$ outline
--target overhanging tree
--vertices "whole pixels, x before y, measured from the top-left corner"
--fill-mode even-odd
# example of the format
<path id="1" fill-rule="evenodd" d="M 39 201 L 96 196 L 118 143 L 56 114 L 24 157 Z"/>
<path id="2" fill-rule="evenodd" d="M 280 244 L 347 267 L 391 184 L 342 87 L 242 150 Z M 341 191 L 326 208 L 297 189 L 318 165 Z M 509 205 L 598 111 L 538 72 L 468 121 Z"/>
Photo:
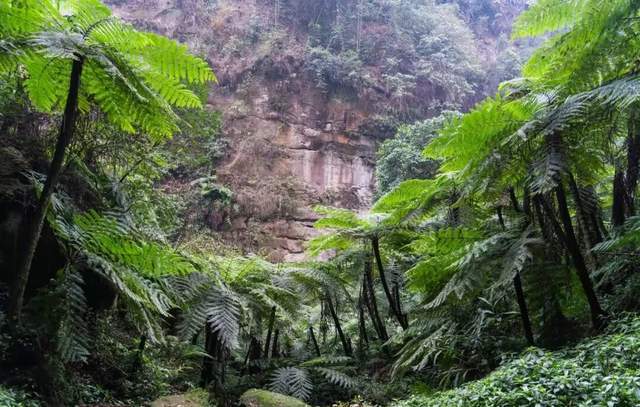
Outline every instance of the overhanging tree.
<path id="1" fill-rule="evenodd" d="M 200 108 L 201 103 L 198 97 L 186 87 L 185 83 L 203 83 L 217 80 L 205 60 L 190 55 L 186 47 L 156 34 L 140 32 L 113 16 L 110 10 L 98 0 L 58 1 L 48 0 L 0 0 L 0 73 L 18 72 L 22 75 L 29 98 L 35 107 L 45 112 L 56 112 L 62 109 L 61 124 L 52 160 L 35 208 L 25 228 L 23 248 L 20 253 L 10 293 L 9 312 L 11 319 L 19 321 L 31 265 L 51 198 L 63 169 L 67 149 L 74 137 L 76 117 L 94 104 L 106 114 L 107 118 L 122 129 L 131 133 L 142 131 L 159 138 L 168 137 L 178 130 L 178 119 L 171 107 Z"/>

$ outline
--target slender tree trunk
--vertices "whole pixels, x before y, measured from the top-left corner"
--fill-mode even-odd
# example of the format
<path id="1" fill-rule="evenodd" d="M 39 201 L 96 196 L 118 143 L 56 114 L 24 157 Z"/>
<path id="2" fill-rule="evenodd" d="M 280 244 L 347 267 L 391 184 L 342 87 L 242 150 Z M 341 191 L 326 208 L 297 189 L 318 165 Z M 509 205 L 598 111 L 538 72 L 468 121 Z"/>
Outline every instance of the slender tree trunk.
<path id="1" fill-rule="evenodd" d="M 518 271 L 513 278 L 514 289 L 522 321 L 524 333 L 528 344 L 532 347 L 534 344 L 533 334 L 530 319 L 522 285 L 521 277 Z M 498 208 L 498 214 L 501 226 L 503 231 L 507 229 L 502 218 L 502 213 L 500 205 Z"/>
<path id="2" fill-rule="evenodd" d="M 271 339 L 274 325 L 275 321 L 276 312 L 276 308 L 274 305 L 271 310 L 271 314 L 268 327 L 267 336 L 265 341 L 264 350 L 264 356 L 267 360 L 269 357 L 269 351 L 271 343 Z"/>
<path id="3" fill-rule="evenodd" d="M 272 348 L 271 356 L 274 358 L 280 357 L 279 356 L 279 342 L 278 344 L 279 334 L 280 333 L 279 329 L 276 329 L 275 331 Z"/>
<path id="4" fill-rule="evenodd" d="M 628 125 L 627 150 L 627 168 L 625 180 L 626 191 L 625 195 L 627 211 L 627 216 L 635 216 L 635 202 L 636 190 L 640 168 L 640 123 L 638 123 L 639 116 L 637 111 L 633 111 L 629 118 Z"/>
<path id="5" fill-rule="evenodd" d="M 218 332 L 211 332 L 210 326 L 205 326 L 205 350 L 206 354 L 203 358 L 201 373 L 200 384 L 201 387 L 206 387 L 210 383 L 213 378 L 214 359 L 218 357 L 218 349 L 219 345 L 218 343 Z"/>
<path id="6" fill-rule="evenodd" d="M 543 294 L 544 299 L 543 304 L 543 318 L 546 322 L 550 314 L 553 321 L 565 321 L 567 320 L 563 313 L 557 298 L 555 286 L 552 284 L 546 284 Z M 542 198 L 538 196 L 533 198 L 533 206 L 536 218 L 537 218 L 543 239 L 548 243 L 553 244 L 553 234 L 549 229 L 543 215 L 543 211 L 541 202 Z M 552 251 L 546 254 L 552 262 L 558 263 L 561 261 L 561 257 L 556 251 Z M 543 278 L 553 282 L 553 277 L 546 270 Z M 545 331 L 543 326 L 543 336 Z"/>
<path id="7" fill-rule="evenodd" d="M 504 220 L 501 206 L 496 207 L 496 211 L 498 218 L 499 223 L 502 229 L 505 230 L 506 228 Z"/>
<path id="8" fill-rule="evenodd" d="M 513 278 L 513 283 L 519 308 L 523 326 L 525 337 L 529 345 L 532 346 L 535 344 L 532 329 L 531 323 L 522 285 L 521 277 L 518 271 Z"/>
<path id="9" fill-rule="evenodd" d="M 401 327 L 405 330 L 408 328 L 408 318 L 407 314 L 402 311 L 402 307 L 400 289 L 398 282 L 394 282 L 393 293 L 396 303 L 396 308 L 401 319 L 400 322 Z"/>
<path id="10" fill-rule="evenodd" d="M 243 375 L 247 367 L 250 373 L 255 373 L 256 371 L 255 366 L 251 363 L 260 359 L 262 355 L 261 354 L 261 346 L 259 341 L 256 337 L 252 335 L 250 339 L 250 342 L 240 374 Z"/>
<path id="11" fill-rule="evenodd" d="M 379 329 L 379 335 L 381 340 L 386 342 L 389 338 L 384 325 L 378 311 L 377 302 L 373 285 L 372 277 L 371 272 L 371 262 L 365 259 L 365 275 L 366 287 L 368 290 L 368 296 L 371 305 L 372 317 L 375 321 Z"/>
<path id="12" fill-rule="evenodd" d="M 350 357 L 353 355 L 350 343 L 347 339 L 342 329 L 340 321 L 337 314 L 334 306 L 333 301 L 329 293 L 325 293 L 325 298 L 332 318 L 337 332 L 343 348 L 345 355 Z"/>
<path id="13" fill-rule="evenodd" d="M 623 225 L 625 221 L 625 189 L 624 176 L 621 170 L 616 169 L 613 182 L 613 198 L 611 219 L 612 223 L 616 228 Z"/>
<path id="14" fill-rule="evenodd" d="M 509 190 L 509 195 L 514 211 L 519 212 L 521 212 L 521 210 L 515 191 L 516 190 L 512 187 L 510 187 Z"/>
<path id="15" fill-rule="evenodd" d="M 364 300 L 363 296 L 364 286 L 362 286 L 360 292 L 358 303 L 358 319 L 359 333 L 360 351 L 364 346 L 368 346 L 369 341 L 366 330 L 366 323 L 364 315 L 364 306 L 363 302 Z"/>
<path id="16" fill-rule="evenodd" d="M 33 258 L 41 233 L 47 210 L 53 193 L 61 174 L 67 148 L 71 142 L 74 134 L 81 77 L 84 64 L 84 57 L 80 57 L 73 61 L 67 98 L 61 126 L 53 158 L 43 188 L 33 215 L 27 223 L 24 239 L 24 246 L 18 260 L 16 273 L 11 286 L 8 310 L 9 319 L 17 324 L 20 320 L 26 287 Z"/>
<path id="17" fill-rule="evenodd" d="M 367 312 L 370 318 L 375 331 L 379 339 L 383 340 L 383 335 L 381 332 L 380 326 L 378 325 L 378 321 L 376 320 L 374 310 L 369 297 L 369 291 L 366 276 L 363 279 L 362 288 L 363 298 L 364 304 L 368 312 Z"/>
<path id="18" fill-rule="evenodd" d="M 398 296 L 394 301 L 394 298 L 387 282 L 379 247 L 379 238 L 375 236 L 371 238 L 373 251 L 384 292 L 389 304 L 389 306 L 393 314 L 398 321 L 402 328 L 406 330 L 408 326 L 407 327 L 406 321 L 399 308 L 398 309 L 398 304 L 400 304 L 399 293 L 399 288 L 398 291 Z"/>
<path id="19" fill-rule="evenodd" d="M 317 357 L 321 357 L 321 353 L 320 350 L 314 331 L 312 326 L 310 324 L 309 329 L 309 334 L 314 348 L 315 354 L 316 352 Z"/>
<path id="20" fill-rule="evenodd" d="M 580 188 L 572 174 L 569 171 L 568 175 L 569 181 L 569 189 L 573 198 L 576 208 L 577 224 L 579 233 L 578 235 L 582 237 L 582 241 L 587 249 L 585 253 L 585 259 L 589 264 L 589 266 L 593 269 L 597 268 L 597 260 L 591 250 L 598 242 L 597 240 L 596 233 L 593 229 L 593 225 L 588 215 L 587 214 L 588 212 L 581 195 Z"/>
<path id="21" fill-rule="evenodd" d="M 556 217 L 555 211 L 553 209 L 549 204 L 543 196 L 537 196 L 539 204 L 546 214 L 546 217 L 550 224 L 561 245 L 566 248 L 568 248 L 567 238 L 561 226 Z M 553 243 L 553 240 L 548 242 Z"/>
<path id="22" fill-rule="evenodd" d="M 593 327 L 597 329 L 602 328 L 606 314 L 600 304 L 594 289 L 593 283 L 590 278 L 588 270 L 578 244 L 574 231 L 563 187 L 560 181 L 555 189 L 558 204 L 559 214 L 564 227 L 564 232 L 566 239 L 568 249 L 573 259 L 574 265 L 590 308 Z"/>

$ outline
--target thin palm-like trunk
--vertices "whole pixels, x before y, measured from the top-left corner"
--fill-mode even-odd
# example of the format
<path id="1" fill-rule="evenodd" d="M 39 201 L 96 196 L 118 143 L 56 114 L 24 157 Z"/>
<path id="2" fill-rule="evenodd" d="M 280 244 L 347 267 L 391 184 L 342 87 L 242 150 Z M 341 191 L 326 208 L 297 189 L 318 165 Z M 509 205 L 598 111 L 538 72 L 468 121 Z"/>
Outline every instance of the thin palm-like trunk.
<path id="1" fill-rule="evenodd" d="M 389 306 L 393 314 L 403 329 L 407 329 L 406 319 L 402 313 L 400 307 L 399 288 L 395 287 L 393 289 L 397 288 L 397 294 L 394 299 L 394 295 L 390 290 L 386 277 L 379 248 L 379 238 L 375 236 L 371 238 L 372 246 L 376 263 L 385 295 L 389 304 Z"/>
<path id="2" fill-rule="evenodd" d="M 274 305 L 271 310 L 271 314 L 268 327 L 267 336 L 265 341 L 264 350 L 264 357 L 268 359 L 269 357 L 269 351 L 271 343 L 271 338 L 272 336 L 276 313 L 276 308 Z"/>
<path id="3" fill-rule="evenodd" d="M 366 277 L 363 277 L 362 289 L 363 301 L 366 308 L 372 324 L 377 335 L 379 339 L 383 338 L 380 328 L 374 314 L 374 312 L 369 296 L 369 291 Z"/>
<path id="4" fill-rule="evenodd" d="M 363 295 L 364 297 L 364 285 L 360 291 L 358 302 L 358 318 L 359 334 L 360 352 L 366 345 L 367 347 L 369 342 L 366 330 L 366 323 L 364 315 L 364 303 L 363 305 L 364 300 Z"/>
<path id="5" fill-rule="evenodd" d="M 219 356 L 219 348 L 218 332 L 211 332 L 210 326 L 205 326 L 205 351 L 206 353 L 203 358 L 200 381 L 201 387 L 206 387 L 210 383 L 213 378 L 214 363 L 214 359 Z"/>
<path id="6" fill-rule="evenodd" d="M 606 315 L 599 302 L 585 262 L 576 238 L 567 204 L 566 198 L 562 182 L 559 182 L 555 189 L 556 197 L 558 204 L 559 214 L 564 227 L 564 233 L 566 240 L 568 250 L 572 257 L 577 274 L 590 307 L 592 323 L 595 329 L 602 327 Z"/>
<path id="7" fill-rule="evenodd" d="M 514 288 L 523 326 L 525 337 L 529 345 L 532 346 L 535 344 L 533 334 L 532 327 L 528 310 L 522 286 L 522 282 L 521 277 L 518 271 L 513 278 L 513 282 Z"/>
<path id="8" fill-rule="evenodd" d="M 613 182 L 613 197 L 611 217 L 611 221 L 614 226 L 618 227 L 623 225 L 625 221 L 625 205 L 626 207 L 625 200 L 626 202 L 625 195 L 626 195 L 624 177 L 623 173 L 620 169 L 616 169 Z"/>
<path id="9" fill-rule="evenodd" d="M 274 337 L 272 345 L 271 357 L 275 358 L 280 356 L 279 355 L 279 345 L 278 341 L 280 332 L 279 329 L 275 329 Z"/>
<path id="10" fill-rule="evenodd" d="M 316 337 L 312 326 L 309 326 L 309 333 L 314 349 L 315 352 L 318 358 L 321 356 L 321 353 Z"/>
<path id="11" fill-rule="evenodd" d="M 388 336 L 384 324 L 381 319 L 378 311 L 377 302 L 374 289 L 373 288 L 373 281 L 371 271 L 371 264 L 369 261 L 365 261 L 365 280 L 366 288 L 368 292 L 367 295 L 371 308 L 371 316 L 375 323 L 378 327 L 379 338 L 383 341 L 388 341 Z"/>
<path id="12" fill-rule="evenodd" d="M 576 207 L 576 212 L 578 236 L 580 236 L 582 241 L 586 248 L 585 259 L 591 268 L 593 269 L 597 268 L 597 260 L 591 251 L 592 248 L 598 243 L 596 233 L 593 229 L 593 225 L 587 213 L 587 209 L 581 195 L 580 189 L 575 179 L 571 173 L 569 173 L 568 182 L 569 180 L 569 189 Z"/>
<path id="13" fill-rule="evenodd" d="M 509 195 L 514 211 L 519 212 L 521 212 L 521 210 L 515 191 L 516 190 L 512 187 L 510 187 L 509 190 Z"/>
<path id="14" fill-rule="evenodd" d="M 640 127 L 638 122 L 639 116 L 638 111 L 633 111 L 628 122 L 627 153 L 627 168 L 625 180 L 626 191 L 625 196 L 626 200 L 627 214 L 629 216 L 635 216 L 635 202 L 636 190 L 640 168 Z"/>
<path id="15" fill-rule="evenodd" d="M 530 346 L 534 345 L 533 333 L 529 314 L 523 290 L 521 276 L 518 271 L 513 278 L 513 283 L 522 322 L 525 338 Z M 501 207 L 499 205 L 498 210 L 498 216 L 503 232 L 506 228 L 502 215 Z M 519 207 L 517 204 L 517 198 L 511 202 L 513 203 L 515 212 L 519 212 Z M 530 219 L 528 215 L 527 219 Z"/>
<path id="16" fill-rule="evenodd" d="M 352 356 L 352 352 L 351 345 L 347 338 L 342 329 L 341 324 L 335 309 L 333 301 L 329 293 L 326 293 L 325 298 L 326 301 L 337 332 L 343 348 L 343 350 L 346 356 Z"/>
<path id="17" fill-rule="evenodd" d="M 72 64 L 69 87 L 63 118 L 53 158 L 44 185 L 34 212 L 27 224 L 24 238 L 24 246 L 19 258 L 13 282 L 11 286 L 8 313 L 9 319 L 16 323 L 20 321 L 25 292 L 33 259 L 42 230 L 46 213 L 50 203 L 52 195 L 60 177 L 67 149 L 72 140 L 74 134 L 81 77 L 84 64 L 84 57 L 78 57 Z"/>

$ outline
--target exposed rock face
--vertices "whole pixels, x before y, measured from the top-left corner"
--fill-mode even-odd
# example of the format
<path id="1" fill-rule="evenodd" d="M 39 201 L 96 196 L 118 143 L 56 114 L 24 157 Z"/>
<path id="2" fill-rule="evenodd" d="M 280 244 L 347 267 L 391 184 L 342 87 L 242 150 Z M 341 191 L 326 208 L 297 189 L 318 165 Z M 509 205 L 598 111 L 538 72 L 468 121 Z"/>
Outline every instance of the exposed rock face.
<path id="1" fill-rule="evenodd" d="M 195 52 L 206 56 L 219 78 L 219 83 L 210 94 L 208 108 L 223 111 L 224 135 L 229 141 L 228 154 L 218 167 L 218 179 L 233 190 L 236 207 L 227 214 L 226 225 L 219 230 L 226 239 L 249 250 L 265 248 L 272 260 L 298 260 L 304 257 L 304 243 L 314 232 L 312 224 L 316 217 L 311 208 L 317 204 L 360 209 L 370 206 L 373 194 L 376 140 L 360 130 L 376 112 L 375 99 L 387 97 L 382 89 L 370 89 L 371 98 L 338 91 L 330 95 L 316 86 L 305 67 L 304 55 L 308 33 L 295 24 L 274 29 L 276 13 L 273 0 L 110 0 L 110 4 L 116 14 L 142 28 L 155 31 L 187 43 Z M 254 31 L 259 29 L 263 32 L 259 38 Z"/>

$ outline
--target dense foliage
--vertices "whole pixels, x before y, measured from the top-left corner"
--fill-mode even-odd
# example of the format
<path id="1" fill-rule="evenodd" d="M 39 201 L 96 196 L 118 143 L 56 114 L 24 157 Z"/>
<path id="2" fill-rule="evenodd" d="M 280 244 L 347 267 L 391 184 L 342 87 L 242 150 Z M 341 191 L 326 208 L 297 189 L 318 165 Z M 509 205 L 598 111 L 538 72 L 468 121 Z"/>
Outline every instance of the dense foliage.
<path id="1" fill-rule="evenodd" d="M 532 405 L 555 406 L 577 405 L 610 406 L 632 406 L 640 404 L 640 362 L 637 358 L 640 344 L 640 324 L 637 318 L 617 321 L 606 335 L 583 342 L 574 348 L 552 352 L 535 349 L 530 349 L 518 358 L 507 363 L 486 378 L 453 390 L 432 395 L 415 396 L 394 405 L 407 407 L 460 405 L 469 406 L 515 406 Z"/>
<path id="2" fill-rule="evenodd" d="M 539 0 L 518 17 L 513 38 L 541 37 L 542 44 L 523 67 L 522 76 L 503 83 L 496 94 L 463 114 L 444 111 L 465 108 L 481 84 L 469 21 L 495 16 L 499 1 L 480 0 L 451 2 L 383 1 L 275 2 L 272 38 L 277 42 L 279 19 L 298 17 L 311 28 L 304 63 L 310 79 L 330 97 L 359 96 L 370 87 L 391 95 L 380 109 L 382 124 L 438 114 L 435 118 L 399 126 L 394 137 L 381 143 L 378 153 L 378 199 L 368 212 L 317 206 L 317 235 L 309 242 L 306 262 L 277 264 L 223 245 L 215 236 L 221 212 L 233 209 L 233 191 L 218 182 L 215 163 L 224 153 L 220 113 L 203 110 L 214 75 L 206 61 L 190 54 L 186 47 L 156 34 L 139 31 L 118 19 L 98 0 L 48 1 L 0 0 L 0 329 L 0 405 L 141 405 L 163 395 L 208 389 L 211 404 L 236 405 L 242 394 L 280 399 L 265 389 L 319 405 L 348 400 L 384 405 L 416 393 L 398 406 L 449 405 L 637 405 L 639 400 L 638 251 L 640 239 L 637 192 L 640 163 L 640 95 L 637 62 L 640 4 L 626 0 Z M 513 75 L 518 54 L 502 68 L 496 76 Z M 419 97 L 429 100 L 421 113 L 411 111 Z M 373 59 L 384 60 L 375 73 Z M 372 28 L 395 28 L 381 34 Z"/>

